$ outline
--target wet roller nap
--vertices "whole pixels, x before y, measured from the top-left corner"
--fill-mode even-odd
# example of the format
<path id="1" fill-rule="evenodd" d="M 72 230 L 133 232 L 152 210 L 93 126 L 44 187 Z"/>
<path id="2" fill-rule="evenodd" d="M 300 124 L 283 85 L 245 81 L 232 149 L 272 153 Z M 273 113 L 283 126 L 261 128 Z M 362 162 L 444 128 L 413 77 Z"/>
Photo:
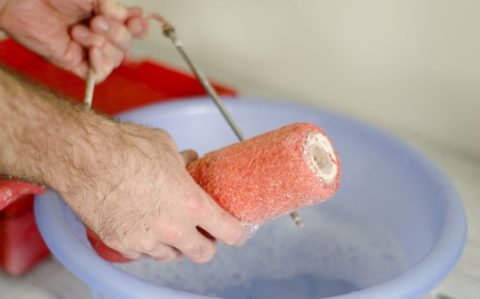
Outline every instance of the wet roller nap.
<path id="1" fill-rule="evenodd" d="M 209 153 L 199 160 L 195 161 L 188 165 L 188 170 L 197 183 L 218 202 L 220 206 L 246 224 L 259 224 L 302 207 L 317 203 L 333 195 L 338 188 L 340 171 L 338 158 L 323 130 L 316 125 L 305 123 L 290 125 L 258 136 L 243 142 L 231 145 L 214 152 Z"/>
<path id="2" fill-rule="evenodd" d="M 295 123 L 263 134 L 242 142 L 208 153 L 203 157 L 189 164 L 187 168 L 193 178 L 220 206 L 245 224 L 252 225 L 260 224 L 288 213 L 298 208 L 312 205 L 321 202 L 334 194 L 339 187 L 340 169 L 340 162 L 337 155 L 324 131 L 318 126 L 308 123 Z M 107 260 L 115 262 L 124 262 L 128 260 L 115 251 L 103 244 L 93 232 L 88 231 L 88 236 L 93 246 L 100 255 Z"/>

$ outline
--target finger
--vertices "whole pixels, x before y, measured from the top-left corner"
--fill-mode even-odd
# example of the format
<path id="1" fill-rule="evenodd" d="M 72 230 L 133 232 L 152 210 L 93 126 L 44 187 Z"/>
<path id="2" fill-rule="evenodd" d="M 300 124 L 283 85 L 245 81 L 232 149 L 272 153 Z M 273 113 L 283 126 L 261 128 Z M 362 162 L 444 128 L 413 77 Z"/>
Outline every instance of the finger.
<path id="1" fill-rule="evenodd" d="M 129 11 L 125 6 L 116 1 L 106 0 L 99 0 L 97 8 L 95 10 L 96 14 L 102 14 L 123 22 L 127 18 Z"/>
<path id="2" fill-rule="evenodd" d="M 132 18 L 127 21 L 126 25 L 133 37 L 138 38 L 142 38 L 146 36 L 148 32 L 149 26 L 149 24 L 147 20 L 143 18 L 137 17 L 133 18 Z"/>
<path id="3" fill-rule="evenodd" d="M 107 77 L 112 71 L 114 67 L 114 61 L 109 57 L 104 55 L 100 49 L 96 47 L 90 49 L 89 54 L 90 64 L 93 69 L 95 73 L 95 81 L 98 83 L 104 81 Z"/>
<path id="4" fill-rule="evenodd" d="M 119 66 L 123 60 L 125 56 L 124 52 L 115 47 L 109 43 L 105 43 L 102 48 L 95 47 L 90 49 L 90 54 L 89 58 L 90 60 L 90 64 L 93 68 L 96 74 L 96 81 L 99 82 L 103 81 L 113 70 L 115 68 Z"/>
<path id="5" fill-rule="evenodd" d="M 160 261 L 171 261 L 179 259 L 183 256 L 181 252 L 177 249 L 171 246 L 163 244 L 158 244 L 155 248 L 146 253 L 147 255 Z"/>
<path id="6" fill-rule="evenodd" d="M 72 28 L 71 35 L 72 33 L 72 38 L 83 47 L 88 48 L 96 47 L 98 48 L 102 48 L 106 42 L 105 38 L 93 32 L 87 27 L 83 25 L 77 25 Z"/>
<path id="7" fill-rule="evenodd" d="M 113 64 L 113 68 L 115 68 L 119 66 L 122 62 L 125 57 L 125 52 L 124 52 L 116 47 L 110 43 L 107 43 L 101 48 L 100 49 L 105 57 L 109 57 L 111 61 Z"/>
<path id="8" fill-rule="evenodd" d="M 108 256 L 112 253 L 110 252 L 113 251 L 114 255 L 120 254 L 120 256 L 133 260 L 143 257 L 143 254 L 137 250 L 133 250 L 133 249 L 126 246 L 125 245 L 121 240 L 117 239 L 112 240 L 108 239 L 104 239 L 103 242 L 104 240 L 103 246 L 107 246 L 105 251 L 105 247 L 102 251 L 106 252 Z M 98 240 L 100 240 L 101 239 L 97 236 Z M 89 233 L 92 234 L 91 230 Z"/>
<path id="9" fill-rule="evenodd" d="M 215 242 L 207 238 L 195 229 L 191 233 L 183 238 L 176 240 L 171 245 L 181 251 L 184 255 L 188 257 L 193 261 L 197 263 L 206 263 L 210 261 L 213 257 L 217 250 L 217 246 Z"/>
<path id="10" fill-rule="evenodd" d="M 125 57 L 125 53 L 108 42 L 107 42 L 105 38 L 91 31 L 86 26 L 79 25 L 72 28 L 72 37 L 79 45 L 85 48 L 89 48 L 89 61 L 95 72 L 97 82 L 101 82 L 111 73 L 113 69 L 119 66 Z M 84 62 L 85 65 L 78 66 L 79 75 L 84 77 L 88 68 L 87 62 Z"/>
<path id="11" fill-rule="evenodd" d="M 207 232 L 216 239 L 221 241 L 228 245 L 235 246 L 240 246 L 245 243 L 247 235 L 243 226 L 239 221 L 239 220 L 229 214 L 224 210 L 212 199 L 208 198 L 206 206 L 203 213 L 200 217 L 198 226 Z"/>
<path id="12" fill-rule="evenodd" d="M 69 71 L 82 78 L 86 78 L 88 67 L 87 58 L 86 60 L 87 55 L 85 49 L 79 44 L 75 40 L 70 40 L 65 51 L 60 52 L 55 48 L 49 60 L 56 65 L 68 71 Z"/>
<path id="13" fill-rule="evenodd" d="M 198 155 L 196 151 L 192 150 L 187 150 L 180 152 L 180 154 L 184 161 L 185 165 L 187 165 L 191 162 L 198 159 Z"/>
<path id="14" fill-rule="evenodd" d="M 114 66 L 118 66 L 123 59 L 125 55 L 122 50 L 116 48 L 111 44 L 102 36 L 91 31 L 86 27 L 82 25 L 76 25 L 72 30 L 72 36 L 77 43 L 86 48 L 92 48 L 94 47 L 98 49 L 106 56 L 110 57 L 114 63 Z"/>
<path id="15" fill-rule="evenodd" d="M 108 17 L 102 16 L 96 16 L 91 22 L 91 27 L 94 32 L 104 37 L 108 41 L 118 48 L 126 52 L 131 47 L 132 43 L 132 36 L 130 32 L 127 28 L 123 23 Z"/>
<path id="16" fill-rule="evenodd" d="M 63 68 L 71 72 L 77 76 L 84 79 L 87 79 L 87 74 L 89 66 L 88 62 L 85 56 L 85 59 L 81 62 L 79 64 L 71 65 L 64 66 Z"/>
<path id="17" fill-rule="evenodd" d="M 89 67 L 89 65 L 86 60 L 79 65 L 73 70 L 73 73 L 83 79 L 87 80 L 87 76 Z"/>
<path id="18" fill-rule="evenodd" d="M 125 250 L 120 253 L 126 258 L 133 260 L 139 259 L 145 256 L 141 253 L 133 251 Z"/>

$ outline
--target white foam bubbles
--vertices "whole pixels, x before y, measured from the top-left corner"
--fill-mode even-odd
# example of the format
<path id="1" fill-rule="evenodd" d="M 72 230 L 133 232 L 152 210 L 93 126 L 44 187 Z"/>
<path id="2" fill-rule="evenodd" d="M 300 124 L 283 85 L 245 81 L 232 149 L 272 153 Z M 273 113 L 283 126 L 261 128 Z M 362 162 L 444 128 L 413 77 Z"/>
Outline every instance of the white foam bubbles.
<path id="1" fill-rule="evenodd" d="M 207 265 L 198 265 L 187 260 L 171 263 L 161 263 L 151 260 L 146 260 L 118 266 L 137 276 L 164 286 L 204 295 L 221 296 L 229 293 L 230 298 L 235 299 L 239 292 L 250 292 L 249 296 L 253 298 L 265 291 L 265 287 L 278 288 L 292 281 L 292 287 L 307 288 L 326 281 L 338 286 L 337 295 L 350 291 L 356 287 L 361 288 L 375 285 L 391 278 L 404 271 L 405 259 L 399 244 L 380 228 L 338 210 L 325 209 L 321 205 L 301 211 L 306 224 L 302 230 L 295 227 L 288 216 L 262 226 L 243 248 L 232 248 L 220 245 L 216 257 Z M 298 289 L 298 294 L 312 294 L 315 292 Z M 301 284 L 298 279 L 311 280 L 313 284 Z M 309 299 L 311 295 L 306 295 L 301 298 Z M 263 288 L 258 286 L 263 283 Z"/>

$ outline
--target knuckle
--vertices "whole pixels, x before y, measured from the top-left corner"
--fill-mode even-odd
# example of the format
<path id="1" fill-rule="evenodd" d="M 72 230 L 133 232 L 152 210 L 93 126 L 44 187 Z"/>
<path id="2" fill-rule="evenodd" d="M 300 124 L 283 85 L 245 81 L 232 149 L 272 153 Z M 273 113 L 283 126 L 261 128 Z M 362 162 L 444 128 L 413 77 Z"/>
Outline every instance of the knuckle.
<path id="1" fill-rule="evenodd" d="M 80 60 L 75 58 L 70 55 L 70 53 L 67 53 L 56 56 L 54 56 L 52 60 L 58 65 L 67 70 L 71 70 L 75 69 L 75 67 L 79 65 L 81 61 Z"/>
<path id="2" fill-rule="evenodd" d="M 102 50 L 109 45 L 107 41 L 103 36 L 96 34 L 92 34 L 91 40 L 92 46 L 97 47 L 97 48 Z"/>
<path id="3" fill-rule="evenodd" d="M 116 40 L 120 38 L 122 34 L 122 28 L 120 24 L 117 22 L 112 20 L 109 22 L 110 28 L 109 32 L 108 30 L 109 38 L 115 40 Z"/>
<path id="4" fill-rule="evenodd" d="M 157 129 L 155 130 L 159 137 L 162 141 L 162 144 L 168 148 L 171 148 L 176 149 L 176 144 L 172 136 L 166 131 L 162 129 Z"/>
<path id="5" fill-rule="evenodd" d="M 186 209 L 190 215 L 194 215 L 196 216 L 202 213 L 204 209 L 204 205 L 201 200 L 197 197 L 191 196 L 186 199 L 186 204 L 185 202 L 186 208 Z"/>
<path id="6" fill-rule="evenodd" d="M 111 22 L 111 29 L 109 30 L 107 38 L 116 44 L 120 45 L 123 49 L 128 49 L 131 45 L 132 42 L 130 34 L 126 27 L 121 24 L 117 22 Z"/>
<path id="7" fill-rule="evenodd" d="M 128 42 L 129 37 L 122 26 L 116 23 L 115 22 L 113 27 L 112 25 L 112 28 L 111 33 L 109 37 L 112 41 L 121 42 Z"/>
<path id="8" fill-rule="evenodd" d="M 183 230 L 179 228 L 172 226 L 167 229 L 165 229 L 163 234 L 163 238 L 166 242 L 170 244 L 174 244 L 181 243 L 182 239 L 183 241 L 184 234 Z"/>
<path id="9" fill-rule="evenodd" d="M 150 238 L 141 238 L 141 239 L 136 242 L 135 242 L 137 250 L 145 253 L 153 251 L 155 249 L 156 243 L 154 239 Z"/>

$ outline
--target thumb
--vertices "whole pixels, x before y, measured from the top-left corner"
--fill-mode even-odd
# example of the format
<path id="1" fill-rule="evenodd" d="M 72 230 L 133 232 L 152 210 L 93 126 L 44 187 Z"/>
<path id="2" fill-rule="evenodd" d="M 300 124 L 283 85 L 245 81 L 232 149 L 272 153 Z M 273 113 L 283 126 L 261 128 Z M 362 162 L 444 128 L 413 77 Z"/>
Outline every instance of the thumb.
<path id="1" fill-rule="evenodd" d="M 187 150 L 180 152 L 180 154 L 182 157 L 185 164 L 185 166 L 194 161 L 198 159 L 198 155 L 196 151 L 190 149 L 188 150 Z"/>

